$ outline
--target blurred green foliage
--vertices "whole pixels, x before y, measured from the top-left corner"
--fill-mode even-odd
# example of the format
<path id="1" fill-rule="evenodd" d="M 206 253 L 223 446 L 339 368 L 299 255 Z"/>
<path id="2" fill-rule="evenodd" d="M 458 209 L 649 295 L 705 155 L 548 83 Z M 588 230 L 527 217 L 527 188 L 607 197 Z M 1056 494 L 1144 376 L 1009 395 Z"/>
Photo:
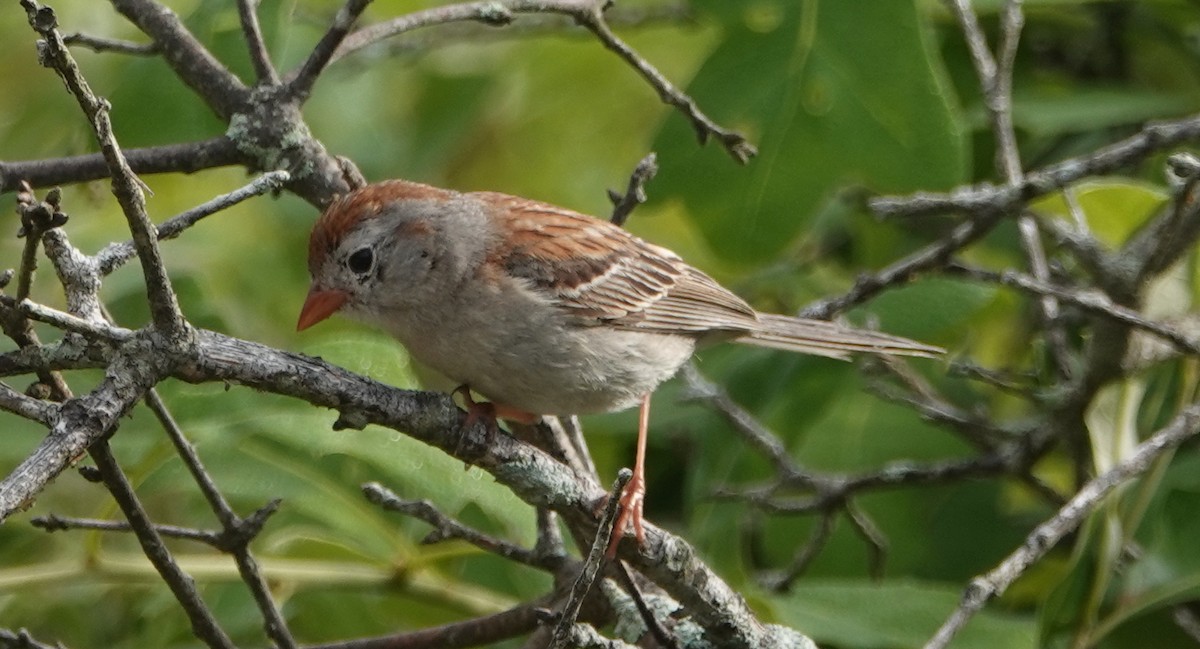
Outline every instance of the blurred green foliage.
<path id="1" fill-rule="evenodd" d="M 638 158 L 656 149 L 663 170 L 628 227 L 706 269 L 762 308 L 787 312 L 848 287 L 857 273 L 889 263 L 941 233 L 946 222 L 877 223 L 859 207 L 858 193 L 941 189 L 995 177 L 991 142 L 973 70 L 957 27 L 937 1 L 696 0 L 696 22 L 622 29 L 622 35 L 721 124 L 747 132 L 762 155 L 740 168 L 717 145 L 698 146 L 687 120 L 665 107 L 635 73 L 579 30 L 444 40 L 433 30 L 422 48 L 380 46 L 333 65 L 305 110 L 314 132 L 333 152 L 354 159 L 370 180 L 399 176 L 462 189 L 492 189 L 546 200 L 602 216 L 610 209 L 603 189 L 622 187 Z M 167 384 L 160 389 L 225 493 L 244 514 L 279 496 L 284 505 L 254 545 L 290 623 L 303 643 L 369 636 L 497 611 L 545 592 L 549 578 L 457 544 L 419 545 L 427 527 L 368 506 L 358 485 L 378 480 L 408 498 L 426 498 L 471 525 L 519 543 L 532 543 L 533 511 L 486 476 L 392 431 L 332 432 L 333 413 L 239 388 Z M 754 585 L 755 562 L 783 566 L 816 528 L 811 517 L 770 518 L 752 536 L 745 505 L 711 500 L 714 488 L 767 478 L 770 468 L 711 411 L 678 403 L 673 383 L 657 395 L 650 444 L 648 516 L 690 539 L 765 617 L 800 628 L 826 647 L 918 647 L 952 608 L 966 579 L 992 566 L 1053 510 L 1013 482 L 989 481 L 878 492 L 858 500 L 889 540 L 885 578 L 867 581 L 867 549 L 845 522 L 791 594 L 773 595 Z M 1199 13 L 1183 0 L 1138 3 L 1026 0 L 1027 26 L 1017 63 L 1015 117 L 1027 166 L 1088 151 L 1149 121 L 1200 109 Z M 1074 544 L 1043 562 L 959 639 L 959 647 L 1065 646 L 1080 634 L 1102 647 L 1179 647 L 1168 606 L 1200 593 L 1194 542 L 1200 511 L 1197 459 L 1190 449 L 1146 481 L 1139 525 L 1113 532 L 1100 514 Z M 116 508 L 100 488 L 69 472 L 58 479 L 29 512 L 0 527 L 0 627 L 27 627 L 39 640 L 79 647 L 196 646 L 183 616 L 129 537 L 78 531 L 48 535 L 26 524 L 43 513 L 112 518 Z M 291 327 L 307 283 L 303 256 L 314 209 L 293 197 L 259 198 L 212 217 L 163 249 L 186 315 L 200 327 L 312 354 L 401 387 L 418 385 L 404 352 L 378 333 L 336 320 L 299 336 Z M 888 462 L 948 459 L 971 451 L 961 439 L 867 393 L 861 373 L 849 364 L 727 346 L 703 351 L 700 366 L 781 437 L 804 465 L 826 471 L 866 471 Z M 1037 368 L 1041 352 L 1026 341 L 1032 308 L 1014 294 L 953 279 L 927 278 L 887 294 L 850 314 L 998 367 Z M 86 124 L 54 75 L 36 64 L 34 38 L 17 7 L 0 24 L 0 157 L 6 160 L 58 157 L 95 150 Z M 76 51 L 92 86 L 113 102 L 117 133 L 126 147 L 162 144 L 217 136 L 223 126 L 159 60 Z M 148 411 L 136 409 L 113 442 L 157 522 L 216 526 Z M 1121 241 L 1166 198 L 1160 176 L 1092 181 L 1073 193 L 1092 229 L 1113 244 Z M 231 561 L 201 546 L 170 543 L 236 642 L 261 646 L 261 625 Z M 339 3 L 263 1 L 260 12 L 273 57 L 285 68 L 302 60 Z M 128 234 L 104 182 L 67 188 L 68 234 L 86 252 Z M 223 62 L 245 76 L 249 68 L 232 2 L 180 0 L 170 5 Z M 151 214 L 159 221 L 246 181 L 243 171 L 148 177 Z M 1132 438 L 1162 424 L 1195 385 L 1194 368 L 1182 363 L 1116 389 L 1141 394 Z M 634 416 L 621 413 L 585 421 L 602 476 L 610 476 L 633 457 Z M 103 2 L 53 2 L 64 30 L 144 41 Z M 132 265 L 107 280 L 103 294 L 119 323 L 137 327 L 147 320 L 140 276 Z M 1023 403 L 944 379 L 944 366 L 926 361 L 918 369 L 953 397 L 1017 418 Z M 967 254 L 973 262 L 998 267 L 1022 264 L 1013 227 L 1003 226 Z M 43 430 L 5 415 L 0 467 L 12 467 L 39 443 Z M 1109 576 L 1112 533 L 1138 539 L 1145 552 L 1125 573 Z M 1177 276 L 1163 307 L 1166 313 L 1188 309 L 1197 287 L 1193 270 Z M 437 3 L 378 0 L 365 15 L 371 22 Z M 1052 456 L 1039 470 L 1048 481 L 1069 483 L 1065 461 Z M 62 307 L 51 273 L 41 273 L 36 299 Z M 21 242 L 0 238 L 0 266 L 15 266 Z M 1061 195 L 1038 208 L 1071 219 Z M 96 381 L 94 372 L 69 377 L 78 393 Z M 991 27 L 998 0 L 976 3 Z M 0 198 L 0 212 L 12 214 L 10 195 Z"/>

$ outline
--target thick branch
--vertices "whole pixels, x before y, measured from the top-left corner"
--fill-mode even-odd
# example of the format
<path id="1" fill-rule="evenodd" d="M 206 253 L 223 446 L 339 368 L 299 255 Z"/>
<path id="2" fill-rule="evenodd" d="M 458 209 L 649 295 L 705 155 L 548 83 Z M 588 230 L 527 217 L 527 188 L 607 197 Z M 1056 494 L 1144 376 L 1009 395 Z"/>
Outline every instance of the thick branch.
<path id="1" fill-rule="evenodd" d="M 448 395 L 400 390 L 358 376 L 317 359 L 281 351 L 207 331 L 198 331 L 194 356 L 180 364 L 173 374 L 186 381 L 225 381 L 298 398 L 314 404 L 338 409 L 342 414 L 336 425 L 344 427 L 374 423 L 401 431 L 483 469 L 531 505 L 552 508 L 572 524 L 595 533 L 596 522 L 593 503 L 606 494 L 603 489 L 531 446 L 506 435 L 487 435 L 482 424 L 464 432 L 461 428 L 464 416 Z M 764 626 L 753 615 L 741 597 L 705 565 L 688 543 L 647 523 L 645 547 L 635 555 L 628 546 L 623 546 L 622 556 L 679 601 L 710 634 L 712 643 L 727 647 L 772 647 L 808 641 L 786 629 Z"/>
<path id="2" fill-rule="evenodd" d="M 175 172 L 192 173 L 200 170 L 246 163 L 246 159 L 228 137 L 222 136 L 204 141 L 145 148 L 123 150 L 130 168 L 137 174 L 150 174 Z M 0 162 L 0 193 L 15 191 L 23 180 L 36 188 L 91 181 L 109 177 L 109 170 L 102 154 L 96 153 L 69 157 L 41 160 Z"/>
<path id="3" fill-rule="evenodd" d="M 156 355 L 144 348 L 139 355 L 136 349 L 145 343 L 139 339 L 129 354 L 120 354 L 109 367 L 105 378 L 92 392 L 61 404 L 57 421 L 39 447 L 0 483 L 0 522 L 30 505 L 37 494 L 51 481 L 83 455 L 92 444 L 110 434 L 116 429 L 121 418 L 161 376 L 162 368 L 152 366 Z"/>

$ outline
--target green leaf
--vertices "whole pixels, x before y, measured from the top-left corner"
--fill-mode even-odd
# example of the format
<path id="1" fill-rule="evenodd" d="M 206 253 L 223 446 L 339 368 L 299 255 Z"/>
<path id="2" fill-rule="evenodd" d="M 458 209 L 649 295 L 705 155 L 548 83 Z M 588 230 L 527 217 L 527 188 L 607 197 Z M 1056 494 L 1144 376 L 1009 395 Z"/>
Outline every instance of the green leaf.
<path id="1" fill-rule="evenodd" d="M 1069 132 L 1083 132 L 1127 124 L 1134 124 L 1165 115 L 1180 114 L 1196 109 L 1195 99 L 1185 95 L 1127 88 L 1062 88 L 1058 94 L 1043 90 L 1037 94 L 1017 92 L 1013 98 L 1013 116 L 1015 126 L 1033 136 L 1044 137 Z M 982 119 L 982 111 L 977 111 L 977 119 Z"/>
<path id="2" fill-rule="evenodd" d="M 721 18 L 725 36 L 687 90 L 717 122 L 745 133 L 761 150 L 747 168 L 738 168 L 717 145 L 697 149 L 687 120 L 671 115 L 655 144 L 662 165 L 656 192 L 682 198 L 719 256 L 744 264 L 762 264 L 802 234 L 838 188 L 853 184 L 889 192 L 948 186 L 965 178 L 966 146 L 957 110 L 913 2 L 760 1 L 741 4 L 712 0 L 697 4 Z"/>
<path id="3" fill-rule="evenodd" d="M 1112 179 L 1080 183 L 1071 189 L 1073 196 L 1083 215 L 1087 228 L 1103 242 L 1114 248 L 1124 244 L 1130 236 L 1165 205 L 1170 197 L 1159 187 L 1131 180 Z M 1073 222 L 1076 218 L 1061 191 L 1034 202 L 1032 208 Z"/>
<path id="4" fill-rule="evenodd" d="M 961 587 L 910 580 L 893 580 L 878 584 L 857 580 L 810 580 L 798 586 L 785 598 L 775 600 L 776 610 L 783 622 L 806 633 L 822 646 L 827 644 L 860 649 L 922 647 L 959 603 Z M 1026 618 L 985 611 L 976 615 L 949 646 L 953 647 L 979 649 L 1017 649 L 1036 646 L 1034 622 Z"/>

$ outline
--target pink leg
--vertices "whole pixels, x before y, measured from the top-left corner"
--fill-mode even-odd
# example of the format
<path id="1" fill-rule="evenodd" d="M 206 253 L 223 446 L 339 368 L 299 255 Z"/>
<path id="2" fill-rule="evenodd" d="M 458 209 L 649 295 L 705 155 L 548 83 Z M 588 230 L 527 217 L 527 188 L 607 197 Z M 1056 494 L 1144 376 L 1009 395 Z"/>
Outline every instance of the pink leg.
<path id="1" fill-rule="evenodd" d="M 606 554 L 610 558 L 615 557 L 618 546 L 628 528 L 632 527 L 639 547 L 644 541 L 643 516 L 643 505 L 645 490 L 644 463 L 649 420 L 650 394 L 643 397 L 639 413 L 639 424 L 635 462 L 632 479 L 626 486 L 620 499 L 618 516 L 614 524 L 612 535 Z"/>
<path id="2" fill-rule="evenodd" d="M 470 393 L 470 385 L 464 384 L 456 388 L 451 394 L 458 394 L 463 398 L 467 411 L 468 418 L 466 423 L 467 427 L 474 424 L 475 420 L 482 419 L 489 423 L 489 428 L 496 428 L 496 419 L 503 419 L 525 424 L 534 424 L 540 419 L 540 415 L 533 414 L 504 404 L 492 402 L 479 402 L 474 400 Z"/>

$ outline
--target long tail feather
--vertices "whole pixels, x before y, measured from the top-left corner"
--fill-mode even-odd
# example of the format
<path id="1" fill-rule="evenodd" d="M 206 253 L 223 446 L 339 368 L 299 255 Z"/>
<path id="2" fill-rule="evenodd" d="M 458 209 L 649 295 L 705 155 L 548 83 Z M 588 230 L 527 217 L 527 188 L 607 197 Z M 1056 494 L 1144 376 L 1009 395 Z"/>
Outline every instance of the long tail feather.
<path id="1" fill-rule="evenodd" d="M 934 358 L 944 353 L 944 349 L 903 338 L 865 330 L 850 328 L 827 321 L 795 318 L 781 315 L 759 314 L 760 328 L 736 339 L 737 342 L 758 346 L 847 360 L 855 353 L 865 353 L 883 355 L 900 355 Z"/>

